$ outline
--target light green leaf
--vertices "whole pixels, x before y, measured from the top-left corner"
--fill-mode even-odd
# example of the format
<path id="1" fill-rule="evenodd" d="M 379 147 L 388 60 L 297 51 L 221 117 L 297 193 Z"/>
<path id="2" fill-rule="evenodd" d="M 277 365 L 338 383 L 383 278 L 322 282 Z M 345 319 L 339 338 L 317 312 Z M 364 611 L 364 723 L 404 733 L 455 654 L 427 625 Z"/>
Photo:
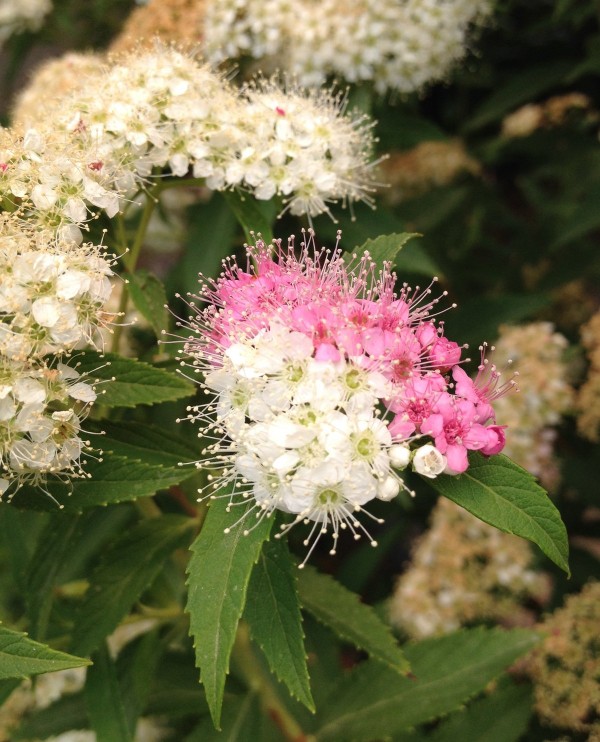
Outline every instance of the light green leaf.
<path id="1" fill-rule="evenodd" d="M 160 338 L 162 332 L 168 330 L 169 320 L 169 314 L 166 308 L 167 298 L 164 286 L 158 278 L 148 271 L 141 269 L 132 274 L 128 274 L 129 284 L 129 293 L 136 308 L 145 319 L 150 323 L 156 336 Z"/>
<path id="2" fill-rule="evenodd" d="M 311 695 L 300 609 L 296 585 L 297 568 L 290 555 L 286 543 L 280 540 L 266 542 L 251 577 L 244 616 L 249 626 L 251 636 L 261 647 L 272 671 L 288 688 L 291 694 L 314 712 L 314 703 Z"/>
<path id="3" fill-rule="evenodd" d="M 266 201 L 255 200 L 252 196 L 236 191 L 225 191 L 223 194 L 230 208 L 245 232 L 246 239 L 249 243 L 253 243 L 255 239 L 252 233 L 256 235 L 260 233 L 263 240 L 268 244 L 273 238 L 273 226 L 280 205 L 274 200 Z"/>
<path id="4" fill-rule="evenodd" d="M 309 566 L 305 566 L 298 574 L 298 590 L 302 606 L 320 621 L 331 628 L 341 638 L 368 652 L 373 659 L 379 660 L 397 673 L 404 674 L 409 671 L 409 665 L 390 629 L 377 615 L 371 607 L 362 603 L 357 595 L 349 591 L 330 576 L 321 573 Z"/>
<path id="5" fill-rule="evenodd" d="M 265 518 L 257 522 L 252 514 L 241 523 L 236 524 L 242 514 L 239 507 L 229 508 L 227 498 L 219 498 L 212 502 L 202 530 L 192 547 L 192 557 L 188 566 L 188 595 L 187 610 L 190 615 L 190 633 L 193 637 L 197 664 L 201 671 L 201 678 L 215 727 L 219 728 L 225 681 L 238 624 L 245 605 L 247 589 L 253 567 L 259 556 L 263 542 L 268 537 L 272 523 L 272 518 Z M 224 529 L 231 529 L 229 533 L 224 533 Z"/>
<path id="6" fill-rule="evenodd" d="M 101 381 L 97 388 L 98 396 L 97 404 L 110 407 L 135 407 L 141 404 L 151 405 L 167 401 L 172 401 L 195 394 L 195 386 L 182 376 L 139 361 L 108 353 L 103 355 L 93 351 L 86 351 L 78 361 L 76 368 L 81 373 L 87 373 L 90 379 Z"/>
<path id="7" fill-rule="evenodd" d="M 68 512 L 78 512 L 86 508 L 137 499 L 139 497 L 154 495 L 160 489 L 167 488 L 182 481 L 185 477 L 184 469 L 180 467 L 163 467 L 116 455 L 108 451 L 103 453 L 102 460 L 88 459 L 84 467 L 90 478 L 76 480 L 70 485 L 64 485 L 58 482 L 50 482 L 46 488 L 55 500 L 50 499 L 47 494 L 32 487 L 23 487 L 15 493 L 12 503 L 18 507 L 56 512 L 58 505 Z"/>
<path id="8" fill-rule="evenodd" d="M 188 518 L 172 515 L 164 515 L 158 518 L 142 521 L 131 528 L 107 548 L 90 578 L 90 586 L 77 613 L 73 633 L 72 651 L 78 654 L 87 655 L 97 648 L 105 637 L 113 631 L 147 587 L 153 582 L 164 562 L 175 549 L 186 545 L 190 539 L 190 529 L 195 524 Z"/>
<path id="9" fill-rule="evenodd" d="M 390 735 L 436 718 L 457 708 L 483 689 L 508 666 L 535 645 L 539 638 L 534 632 L 522 630 L 508 631 L 478 627 L 406 647 L 406 654 L 411 664 L 412 674 L 410 678 L 404 678 L 371 660 L 362 664 L 348 679 L 337 687 L 331 703 L 324 713 L 323 723 L 317 734 L 317 741 L 371 740 Z"/>
<path id="10" fill-rule="evenodd" d="M 407 254 L 405 246 L 412 239 L 421 235 L 414 233 L 393 233 L 366 240 L 362 245 L 355 248 L 354 252 L 360 257 L 367 250 L 380 271 L 386 261 L 393 266 L 399 267 L 403 270 L 419 273 L 424 272 L 428 275 L 433 275 L 436 271 L 435 265 L 421 249 L 416 244 Z M 344 256 L 348 263 L 353 259 L 349 256 Z"/>
<path id="11" fill-rule="evenodd" d="M 544 553 L 569 575 L 567 533 L 558 511 L 545 492 L 537 483 L 532 475 L 503 455 L 497 455 L 487 458 L 475 452 L 469 456 L 470 466 L 466 472 L 457 477 L 443 476 L 429 481 L 436 490 L 485 522 L 501 530 L 527 539 L 537 544 Z"/>
<path id="12" fill-rule="evenodd" d="M 94 663 L 87 673 L 86 682 L 84 689 L 86 704 L 92 730 L 96 733 L 97 742 L 132 742 L 133 735 L 128 726 L 114 663 L 109 655 L 108 648 L 104 644 L 93 657 Z"/>
<path id="13" fill-rule="evenodd" d="M 11 678 L 23 678 L 34 675 L 89 665 L 89 660 L 54 650 L 47 646 L 28 638 L 26 634 L 11 630 L 0 625 L 0 680 Z"/>

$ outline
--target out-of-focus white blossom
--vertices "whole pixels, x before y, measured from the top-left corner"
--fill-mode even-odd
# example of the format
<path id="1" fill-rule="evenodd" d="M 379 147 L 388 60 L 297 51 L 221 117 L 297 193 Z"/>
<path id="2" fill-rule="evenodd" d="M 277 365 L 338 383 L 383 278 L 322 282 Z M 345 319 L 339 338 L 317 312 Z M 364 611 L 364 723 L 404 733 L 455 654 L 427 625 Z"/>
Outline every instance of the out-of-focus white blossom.
<path id="1" fill-rule="evenodd" d="M 0 0 L 0 46 L 12 35 L 26 30 L 35 31 L 41 26 L 44 18 L 52 8 L 51 0 Z"/>
<path id="2" fill-rule="evenodd" d="M 215 63 L 234 58 L 247 56 L 291 73 L 304 85 L 320 86 L 331 76 L 353 82 L 372 82 L 379 92 L 394 91 L 406 93 L 418 90 L 428 83 L 444 78 L 454 63 L 466 55 L 469 31 L 490 12 L 489 0 L 320 0 L 296 0 L 210 0 L 204 20 L 204 46 L 208 58 Z"/>

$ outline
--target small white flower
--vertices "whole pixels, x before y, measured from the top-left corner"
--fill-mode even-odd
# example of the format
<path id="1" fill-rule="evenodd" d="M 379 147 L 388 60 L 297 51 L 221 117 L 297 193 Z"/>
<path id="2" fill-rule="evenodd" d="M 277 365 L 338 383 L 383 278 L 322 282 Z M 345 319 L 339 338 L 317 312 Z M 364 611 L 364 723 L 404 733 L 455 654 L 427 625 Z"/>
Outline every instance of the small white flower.
<path id="1" fill-rule="evenodd" d="M 415 451 L 412 462 L 414 470 L 418 473 L 428 478 L 435 478 L 439 475 L 444 472 L 447 463 L 446 458 L 436 447 L 430 444 L 425 444 Z"/>

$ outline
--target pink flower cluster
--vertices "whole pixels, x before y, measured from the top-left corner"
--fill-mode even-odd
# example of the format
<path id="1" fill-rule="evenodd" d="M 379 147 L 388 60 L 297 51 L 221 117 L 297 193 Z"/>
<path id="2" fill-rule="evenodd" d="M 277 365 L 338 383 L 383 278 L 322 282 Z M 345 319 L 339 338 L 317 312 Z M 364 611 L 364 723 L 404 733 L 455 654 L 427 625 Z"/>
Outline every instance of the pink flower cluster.
<path id="1" fill-rule="evenodd" d="M 244 271 L 233 260 L 225 261 L 223 271 L 217 281 L 206 280 L 198 298 L 210 305 L 191 321 L 196 334 L 187 343 L 186 350 L 192 357 L 201 358 L 218 367 L 224 351 L 234 343 L 244 342 L 277 325 L 309 337 L 314 345 L 313 359 L 334 364 L 351 361 L 354 368 L 376 372 L 387 380 L 384 418 L 395 443 L 420 441 L 427 435 L 447 461 L 444 473 L 459 474 L 468 468 L 467 452 L 476 450 L 487 456 L 501 452 L 505 442 L 504 428 L 496 423 L 492 402 L 511 385 L 498 386 L 499 373 L 482 357 L 477 378 L 473 382 L 461 367 L 462 346 L 444 336 L 444 325 L 434 310 L 445 294 L 431 299 L 435 279 L 424 291 L 405 286 L 395 292 L 396 277 L 387 264 L 379 271 L 368 253 L 350 258 L 339 249 L 317 251 L 312 231 L 298 253 L 292 237 L 285 248 L 278 240 L 272 247 L 259 240 L 247 248 L 248 264 Z"/>

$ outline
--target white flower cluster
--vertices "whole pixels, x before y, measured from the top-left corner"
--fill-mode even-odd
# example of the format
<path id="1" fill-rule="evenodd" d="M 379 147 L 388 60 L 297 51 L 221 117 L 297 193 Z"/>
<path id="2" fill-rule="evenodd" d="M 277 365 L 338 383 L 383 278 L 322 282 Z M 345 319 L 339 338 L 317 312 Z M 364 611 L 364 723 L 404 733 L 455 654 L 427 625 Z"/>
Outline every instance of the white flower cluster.
<path id="1" fill-rule="evenodd" d="M 131 196 L 158 173 L 182 177 L 187 175 L 203 179 L 212 190 L 239 188 L 261 199 L 282 198 L 293 213 L 314 215 L 327 210 L 326 202 L 366 200 L 372 178 L 370 156 L 372 141 L 371 124 L 360 115 L 344 116 L 344 98 L 328 92 L 308 92 L 271 81 L 259 82 L 239 92 L 194 58 L 165 45 L 149 51 L 130 53 L 107 67 L 91 70 L 87 80 L 69 95 L 39 109 L 39 133 L 27 133 L 22 145 L 25 153 L 14 154 L 14 146 L 0 146 L 0 195 L 29 199 L 37 209 L 49 212 L 55 222 L 81 223 L 89 217 L 90 208 L 103 209 L 111 217 L 119 210 L 119 195 Z M 28 107 L 27 122 L 34 122 L 32 107 Z M 53 137 L 56 144 L 51 148 L 46 142 Z"/>
<path id="2" fill-rule="evenodd" d="M 76 370 L 58 362 L 56 368 L 50 368 L 42 363 L 29 365 L 12 362 L 5 358 L 0 358 L 0 496 L 9 490 L 12 484 L 32 483 L 43 484 L 49 474 L 67 473 L 83 476 L 79 461 L 85 442 L 80 438 L 81 426 L 81 416 L 95 399 L 96 395 L 91 385 L 83 381 Z"/>
<path id="3" fill-rule="evenodd" d="M 469 29 L 481 21 L 492 8 L 489 0 L 325 0 L 318 2 L 311 0 L 210 0 L 207 5 L 204 37 L 206 54 L 213 63 L 242 56 L 264 60 L 291 73 L 304 85 L 321 86 L 328 77 L 334 76 L 353 82 L 371 81 L 379 92 L 395 91 L 409 93 L 445 76 L 453 64 L 465 56 Z"/>
<path id="4" fill-rule="evenodd" d="M 94 329 L 105 320 L 101 309 L 111 290 L 109 277 L 112 273 L 110 264 L 99 247 L 89 244 L 80 246 L 64 240 L 52 233 L 35 230 L 10 215 L 0 219 L 0 272 L 3 277 L 0 287 L 0 496 L 11 488 L 11 495 L 23 481 L 42 485 L 49 474 L 82 476 L 80 457 L 86 443 L 80 438 L 81 420 L 96 397 L 95 391 L 76 370 L 58 360 L 80 344 L 89 343 Z"/>
<path id="5" fill-rule="evenodd" d="M 189 419 L 206 419 L 219 439 L 204 452 L 211 457 L 201 463 L 214 471 L 209 488 L 219 489 L 228 481 L 234 483 L 234 490 L 254 499 L 257 516 L 268 515 L 276 509 L 296 515 L 295 519 L 285 530 L 302 521 L 313 521 L 315 525 L 304 543 L 313 543 L 306 560 L 322 534 L 332 531 L 334 554 L 340 529 L 349 529 L 356 538 L 367 531 L 355 516 L 370 501 L 376 498 L 386 501 L 394 498 L 405 485 L 397 470 L 406 468 L 412 459 L 416 470 L 428 476 L 440 474 L 446 465 L 445 458 L 430 444 L 411 452 L 408 443 L 394 443 L 386 421 L 381 418 L 379 403 L 390 396 L 390 382 L 378 371 L 364 368 L 345 358 L 336 362 L 315 360 L 312 339 L 304 334 L 275 324 L 252 338 L 233 343 L 225 350 L 223 366 L 205 373 L 204 387 L 217 395 L 214 402 L 190 410 Z"/>
<path id="6" fill-rule="evenodd" d="M 43 19 L 52 8 L 51 0 L 20 0 L 16 3 L 15 0 L 0 0 L 0 45 L 8 39 L 11 35 L 27 30 L 37 30 L 41 25 Z"/>
<path id="7" fill-rule="evenodd" d="M 19 210 L 31 222 L 50 229 L 59 229 L 63 237 L 73 240 L 81 240 L 80 227 L 102 209 L 112 218 L 119 209 L 119 191 L 123 189 L 121 170 L 104 162 L 97 142 L 83 132 L 75 138 L 57 128 L 46 127 L 42 129 L 30 129 L 23 135 L 12 129 L 0 130 L 0 198 L 6 207 Z"/>

